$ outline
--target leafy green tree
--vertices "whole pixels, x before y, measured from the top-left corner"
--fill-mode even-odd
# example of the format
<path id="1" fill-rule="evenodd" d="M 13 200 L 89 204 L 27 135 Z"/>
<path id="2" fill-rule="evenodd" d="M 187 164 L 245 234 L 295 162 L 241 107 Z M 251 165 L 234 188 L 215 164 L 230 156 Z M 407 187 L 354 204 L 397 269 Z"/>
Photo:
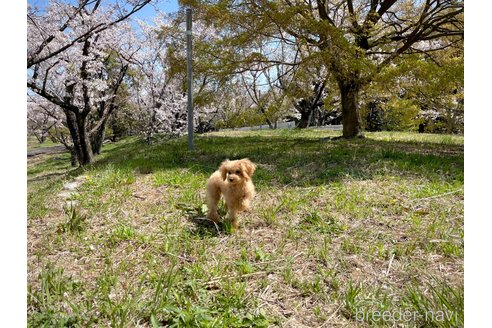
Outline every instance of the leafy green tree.
<path id="1" fill-rule="evenodd" d="M 366 110 L 367 112 L 365 116 L 366 118 L 366 124 L 365 129 L 369 131 L 381 131 L 383 128 L 384 120 L 383 115 L 384 117 L 384 113 L 380 105 L 380 101 L 371 100 L 367 105 Z"/>
<path id="2" fill-rule="evenodd" d="M 378 108 L 385 110 L 383 121 L 390 115 L 397 114 L 388 112 L 393 110 L 402 112 L 396 116 L 410 118 L 414 115 L 412 124 L 406 123 L 407 128 L 418 123 L 425 123 L 427 132 L 435 132 L 458 133 L 463 132 L 464 110 L 464 61 L 463 46 L 461 42 L 438 52 L 422 54 L 415 54 L 397 59 L 394 64 L 385 68 L 364 90 L 362 101 L 369 105 L 374 102 L 378 103 Z M 388 124 L 393 129 L 403 129 L 403 126 Z M 415 115 L 415 106 L 419 111 Z M 403 113 L 406 106 L 408 113 Z M 369 112 L 368 108 L 362 107 Z M 392 120 L 393 124 L 398 121 Z"/>
<path id="3" fill-rule="evenodd" d="M 412 67 L 411 73 L 415 80 L 410 83 L 406 83 L 407 91 L 418 103 L 421 109 L 420 117 L 426 125 L 429 132 L 462 133 L 464 129 L 464 68 L 463 47 L 457 49 L 448 49 L 437 56 L 433 56 L 432 60 L 418 60 Z"/>
<path id="4" fill-rule="evenodd" d="M 323 63 L 336 83 L 340 93 L 343 122 L 343 136 L 347 138 L 361 136 L 361 123 L 358 100 L 361 90 L 377 77 L 383 69 L 403 55 L 419 53 L 430 53 L 444 49 L 462 39 L 464 27 L 463 17 L 464 5 L 463 1 L 455 0 L 398 1 L 394 0 L 341 1 L 325 0 L 307 1 L 295 0 L 269 0 L 247 1 L 217 0 L 183 0 L 182 3 L 196 8 L 200 18 L 216 27 L 221 34 L 221 40 L 209 48 L 209 52 L 216 62 L 216 68 L 223 71 L 236 72 L 252 63 L 278 63 L 277 59 L 269 54 L 275 52 L 259 51 L 266 44 L 283 43 L 292 47 L 292 55 L 290 60 L 285 60 L 282 64 L 295 66 L 300 64 Z M 296 54 L 300 51 L 307 53 L 302 62 Z"/>

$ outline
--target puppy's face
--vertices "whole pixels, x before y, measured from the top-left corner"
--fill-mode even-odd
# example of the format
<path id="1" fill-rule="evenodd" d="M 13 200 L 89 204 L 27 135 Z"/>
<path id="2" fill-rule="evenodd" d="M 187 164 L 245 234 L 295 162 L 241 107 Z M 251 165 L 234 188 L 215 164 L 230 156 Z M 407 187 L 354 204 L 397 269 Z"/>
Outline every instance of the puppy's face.
<path id="1" fill-rule="evenodd" d="M 232 184 L 237 184 L 246 182 L 250 180 L 257 166 L 248 159 L 237 160 L 231 161 L 227 160 L 223 162 L 219 168 L 220 173 L 221 171 L 222 178 Z"/>

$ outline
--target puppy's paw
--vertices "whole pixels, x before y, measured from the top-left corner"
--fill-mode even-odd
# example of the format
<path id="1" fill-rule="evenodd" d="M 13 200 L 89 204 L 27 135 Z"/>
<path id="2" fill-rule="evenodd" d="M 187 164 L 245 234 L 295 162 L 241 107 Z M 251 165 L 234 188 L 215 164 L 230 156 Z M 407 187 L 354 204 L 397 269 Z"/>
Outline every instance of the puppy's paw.
<path id="1" fill-rule="evenodd" d="M 241 209 L 239 210 L 246 212 L 251 212 L 251 204 L 249 200 L 243 200 L 241 203 Z"/>
<path id="2" fill-rule="evenodd" d="M 237 219 L 233 219 L 231 222 L 231 224 L 234 229 L 238 229 L 240 226 L 240 221 Z"/>
<path id="3" fill-rule="evenodd" d="M 217 211 L 213 212 L 209 212 L 207 216 L 208 219 L 214 221 L 214 222 L 218 222 L 219 216 L 217 212 Z"/>

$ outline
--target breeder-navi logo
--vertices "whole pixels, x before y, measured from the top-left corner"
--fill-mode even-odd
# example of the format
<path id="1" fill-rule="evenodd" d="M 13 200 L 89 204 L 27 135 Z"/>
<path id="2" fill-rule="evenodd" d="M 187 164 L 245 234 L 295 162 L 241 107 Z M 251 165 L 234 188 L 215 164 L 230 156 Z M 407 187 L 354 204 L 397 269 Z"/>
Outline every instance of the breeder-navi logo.
<path id="1" fill-rule="evenodd" d="M 379 311 L 365 312 L 358 309 L 356 311 L 355 319 L 360 322 L 368 322 L 373 321 L 378 322 L 380 321 L 397 323 L 395 322 L 408 322 L 413 321 L 424 320 L 425 322 L 434 321 L 442 322 L 446 321 L 450 322 L 453 318 L 457 320 L 457 312 L 453 311 L 427 311 L 424 313 L 416 312 L 418 311 L 402 310 L 402 309 L 390 311 Z"/>

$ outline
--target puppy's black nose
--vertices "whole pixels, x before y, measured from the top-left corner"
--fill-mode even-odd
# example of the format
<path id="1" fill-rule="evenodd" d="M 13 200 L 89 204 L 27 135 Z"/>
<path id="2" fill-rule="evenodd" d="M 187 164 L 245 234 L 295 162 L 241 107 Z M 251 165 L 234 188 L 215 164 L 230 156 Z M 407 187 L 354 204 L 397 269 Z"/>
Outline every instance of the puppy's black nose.
<path id="1" fill-rule="evenodd" d="M 229 178 L 229 181 L 232 182 L 233 182 L 233 179 Z"/>

